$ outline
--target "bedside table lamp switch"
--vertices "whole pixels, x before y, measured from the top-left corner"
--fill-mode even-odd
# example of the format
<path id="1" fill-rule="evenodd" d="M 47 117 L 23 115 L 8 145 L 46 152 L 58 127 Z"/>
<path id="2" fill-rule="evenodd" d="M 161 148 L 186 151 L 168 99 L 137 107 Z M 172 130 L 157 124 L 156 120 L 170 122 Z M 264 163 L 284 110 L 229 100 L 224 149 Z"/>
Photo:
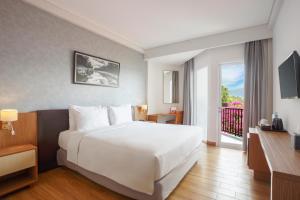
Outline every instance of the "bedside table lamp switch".
<path id="1" fill-rule="evenodd" d="M 15 131 L 14 131 L 12 122 L 17 121 L 18 119 L 18 111 L 14 109 L 4 109 L 0 111 L 0 121 L 2 121 L 2 129 L 6 130 L 10 130 L 12 135 L 15 135 Z"/>

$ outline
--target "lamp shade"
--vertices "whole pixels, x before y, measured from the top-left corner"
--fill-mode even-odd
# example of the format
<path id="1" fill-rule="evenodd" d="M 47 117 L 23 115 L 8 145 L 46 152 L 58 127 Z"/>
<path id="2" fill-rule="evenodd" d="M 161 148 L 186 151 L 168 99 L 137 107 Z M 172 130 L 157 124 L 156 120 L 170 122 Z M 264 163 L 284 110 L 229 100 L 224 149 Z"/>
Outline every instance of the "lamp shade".
<path id="1" fill-rule="evenodd" d="M 18 119 L 18 111 L 14 109 L 4 109 L 0 111 L 0 121 L 6 122 L 10 122 L 17 121 Z"/>
<path id="2" fill-rule="evenodd" d="M 148 110 L 148 106 L 146 105 L 141 105 L 141 109 L 144 111 L 147 111 Z"/>

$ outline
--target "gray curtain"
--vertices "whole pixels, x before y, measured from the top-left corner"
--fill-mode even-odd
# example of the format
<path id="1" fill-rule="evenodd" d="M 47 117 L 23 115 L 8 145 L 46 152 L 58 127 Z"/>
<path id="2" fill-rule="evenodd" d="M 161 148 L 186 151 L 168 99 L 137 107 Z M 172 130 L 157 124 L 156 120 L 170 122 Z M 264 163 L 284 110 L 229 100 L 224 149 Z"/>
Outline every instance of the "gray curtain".
<path id="1" fill-rule="evenodd" d="M 191 59 L 184 64 L 184 78 L 183 97 L 183 112 L 184 110 L 183 119 L 183 124 L 188 125 L 192 125 L 194 121 L 194 59 Z"/>
<path id="2" fill-rule="evenodd" d="M 172 103 L 178 103 L 179 101 L 179 80 L 178 82 L 179 77 L 178 76 L 179 72 L 177 71 L 173 71 L 172 74 Z"/>
<path id="3" fill-rule="evenodd" d="M 272 58 L 272 42 L 271 38 L 266 40 L 261 40 L 257 41 L 249 42 L 245 44 L 245 53 L 244 57 L 245 61 L 245 109 L 243 138 L 244 150 L 247 150 L 247 135 L 249 127 L 253 127 L 257 126 L 259 120 L 263 118 L 271 120 L 272 108 L 273 107 L 272 80 L 273 73 L 272 72 L 273 67 Z"/>

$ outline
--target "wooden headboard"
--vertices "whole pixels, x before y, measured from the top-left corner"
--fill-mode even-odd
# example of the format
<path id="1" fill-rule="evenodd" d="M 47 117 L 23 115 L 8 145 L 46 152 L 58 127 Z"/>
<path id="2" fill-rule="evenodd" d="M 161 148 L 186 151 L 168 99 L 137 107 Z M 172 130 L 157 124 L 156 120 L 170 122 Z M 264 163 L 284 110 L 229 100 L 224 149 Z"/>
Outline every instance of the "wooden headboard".
<path id="1" fill-rule="evenodd" d="M 69 128 L 69 114 L 67 108 L 62 110 L 43 110 L 37 111 L 38 135 L 38 154 L 39 168 L 39 172 L 41 172 L 52 169 L 57 167 L 57 150 L 59 149 L 58 142 L 59 133 Z"/>
<path id="2" fill-rule="evenodd" d="M 18 115 L 18 120 L 12 123 L 16 134 L 12 136 L 9 130 L 0 130 L 0 148 L 17 145 L 28 144 L 38 145 L 38 157 L 39 173 L 57 167 L 56 154 L 59 148 L 58 143 L 58 136 L 60 132 L 69 128 L 68 114 L 68 110 L 41 110 L 36 112 L 20 113 Z M 0 128 L 2 125 L 0 121 Z"/>
<path id="3" fill-rule="evenodd" d="M 11 135 L 10 131 L 6 130 L 1 130 L 0 128 L 0 148 L 2 148 L 10 146 L 26 144 L 30 144 L 37 145 L 37 113 L 35 112 L 30 112 L 26 113 L 19 113 L 18 116 L 18 120 L 15 122 L 13 122 L 13 126 L 16 134 L 15 135 Z M 0 127 L 2 127 L 1 121 L 0 123 Z"/>

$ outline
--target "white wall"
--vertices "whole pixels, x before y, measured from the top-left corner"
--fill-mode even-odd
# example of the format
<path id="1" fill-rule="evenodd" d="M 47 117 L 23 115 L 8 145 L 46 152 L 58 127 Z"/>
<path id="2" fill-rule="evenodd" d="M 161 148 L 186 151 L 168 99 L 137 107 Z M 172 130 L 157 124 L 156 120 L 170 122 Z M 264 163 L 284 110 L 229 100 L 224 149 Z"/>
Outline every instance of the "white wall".
<path id="1" fill-rule="evenodd" d="M 279 117 L 283 118 L 284 124 L 287 129 L 291 132 L 295 131 L 300 123 L 300 99 L 280 99 L 280 92 L 278 70 L 278 66 L 291 54 L 293 50 L 297 50 L 300 54 L 300 14 L 299 10 L 300 6 L 300 0 L 285 0 L 282 6 L 276 22 L 275 21 L 274 29 L 273 44 L 274 64 L 273 79 L 274 83 L 273 92 L 274 103 L 273 110 L 279 112 Z"/>
<path id="2" fill-rule="evenodd" d="M 217 48 L 208 50 L 195 57 L 195 64 L 196 70 L 204 67 L 208 65 L 208 102 L 207 139 L 209 141 L 218 142 L 218 124 L 220 119 L 218 117 L 218 107 L 220 106 L 220 102 L 219 98 L 220 94 L 220 84 L 219 79 L 220 75 L 219 71 L 220 67 L 220 64 L 236 62 L 244 62 L 244 44 L 235 45 L 224 47 Z"/>
<path id="3" fill-rule="evenodd" d="M 196 105 L 195 103 L 195 119 L 194 124 L 195 124 L 201 127 L 203 131 L 202 140 L 206 141 L 207 139 L 208 119 L 208 72 L 209 70 L 207 65 L 200 65 L 202 66 L 198 66 L 196 71 L 195 72 L 195 90 L 198 91 L 194 93 Z"/>
<path id="4" fill-rule="evenodd" d="M 169 66 L 153 64 L 149 60 L 148 65 L 147 96 L 147 103 L 149 108 L 148 113 L 149 114 L 164 113 L 168 113 L 169 111 L 171 106 L 176 106 L 178 110 L 182 110 L 183 100 L 183 73 L 184 73 L 182 65 L 178 66 Z M 179 103 L 177 104 L 164 104 L 163 99 L 163 71 L 165 71 L 166 70 L 170 70 L 179 71 Z"/>
<path id="5" fill-rule="evenodd" d="M 88 31 L 30 5 L 18 0 L 0 0 L 0 7 L 0 109 L 9 108 L 13 108 L 17 109 L 21 112 L 25 112 L 46 109 L 62 109 L 67 108 L 70 104 L 81 105 L 110 105 L 127 104 L 138 105 L 146 103 L 146 63 L 142 54 L 105 38 Z M 115 61 L 121 64 L 118 88 L 105 87 L 77 84 L 73 84 L 73 68 L 74 50 Z"/>

